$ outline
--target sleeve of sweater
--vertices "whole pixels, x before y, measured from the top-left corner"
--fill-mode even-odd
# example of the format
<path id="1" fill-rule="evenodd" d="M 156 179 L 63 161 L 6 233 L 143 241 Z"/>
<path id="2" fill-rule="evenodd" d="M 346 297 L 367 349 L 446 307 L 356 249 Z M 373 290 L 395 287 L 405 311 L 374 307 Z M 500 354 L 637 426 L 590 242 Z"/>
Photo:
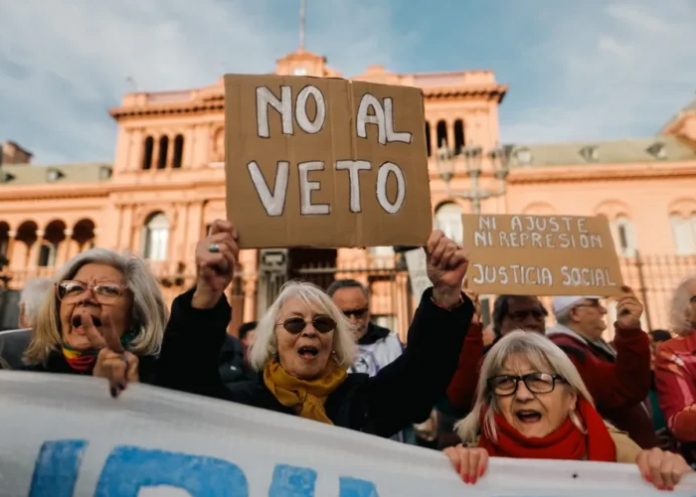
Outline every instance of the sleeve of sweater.
<path id="1" fill-rule="evenodd" d="M 368 411 L 363 414 L 369 418 L 374 433 L 384 436 L 390 436 L 412 423 L 419 422 L 428 417 L 435 402 L 443 396 L 456 367 L 463 340 L 469 327 L 473 314 L 473 304 L 466 297 L 463 304 L 450 311 L 439 308 L 431 301 L 432 289 L 424 293 L 409 329 L 409 339 L 404 353 L 367 382 L 368 394 Z"/>
<path id="2" fill-rule="evenodd" d="M 660 406 L 667 420 L 668 426 L 675 438 L 683 442 L 691 442 L 696 441 L 696 378 L 689 375 L 681 358 L 677 356 L 667 347 L 662 346 L 658 350 L 655 365 L 655 379 L 659 397 Z"/>
<path id="3" fill-rule="evenodd" d="M 192 289 L 178 296 L 173 302 L 170 317 L 166 328 L 160 356 L 157 364 L 156 383 L 163 387 L 216 397 L 224 396 L 224 385 L 220 378 L 218 368 L 218 358 L 225 339 L 226 329 L 231 317 L 231 309 L 224 296 L 212 309 L 194 309 L 191 304 L 194 290 Z"/>
<path id="4" fill-rule="evenodd" d="M 447 397 L 450 404 L 454 409 L 462 413 L 467 412 L 472 406 L 479 377 L 480 363 L 483 356 L 483 323 L 472 323 L 464 340 L 459 356 L 457 368 L 451 380 L 447 389 Z"/>
<path id="5" fill-rule="evenodd" d="M 614 343 L 617 353 L 616 361 L 612 363 L 605 361 L 589 360 L 578 357 L 574 354 L 569 354 L 597 404 L 603 410 L 608 410 L 626 407 L 640 403 L 647 397 L 651 384 L 650 356 L 649 339 L 646 333 L 639 328 L 633 329 L 624 329 L 616 325 L 616 333 Z"/>

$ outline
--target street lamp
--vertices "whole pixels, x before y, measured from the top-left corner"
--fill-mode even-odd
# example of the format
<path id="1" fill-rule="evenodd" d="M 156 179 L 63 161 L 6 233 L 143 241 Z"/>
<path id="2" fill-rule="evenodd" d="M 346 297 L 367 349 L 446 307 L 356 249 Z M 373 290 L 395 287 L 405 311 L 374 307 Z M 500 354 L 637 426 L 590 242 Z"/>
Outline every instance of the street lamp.
<path id="1" fill-rule="evenodd" d="M 482 173 L 482 165 L 483 151 L 482 147 L 476 145 L 464 146 L 459 154 L 447 147 L 443 140 L 436 156 L 436 161 L 439 174 L 446 186 L 449 195 L 470 200 L 474 214 L 480 214 L 481 208 L 481 200 L 504 195 L 506 191 L 506 179 L 509 173 L 509 164 L 508 157 L 503 148 L 499 146 L 489 151 L 486 155 L 493 165 L 494 177 L 500 182 L 497 190 L 480 189 L 479 180 Z M 470 179 L 472 187 L 468 190 L 452 192 L 450 184 L 457 171 L 458 157 L 462 157 L 465 167 L 465 173 Z"/>

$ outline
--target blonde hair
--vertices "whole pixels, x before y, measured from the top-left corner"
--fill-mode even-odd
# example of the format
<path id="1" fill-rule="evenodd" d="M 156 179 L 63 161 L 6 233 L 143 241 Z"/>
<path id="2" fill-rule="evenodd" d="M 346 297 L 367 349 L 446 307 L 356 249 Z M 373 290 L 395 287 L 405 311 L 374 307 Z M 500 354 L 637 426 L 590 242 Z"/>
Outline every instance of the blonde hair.
<path id="1" fill-rule="evenodd" d="M 168 311 L 156 280 L 142 259 L 132 255 L 101 248 L 94 248 L 79 254 L 65 264 L 54 276 L 54 285 L 63 280 L 73 278 L 82 266 L 93 263 L 111 266 L 122 274 L 133 296 L 133 303 L 131 309 L 131 330 L 135 332 L 135 337 L 127 346 L 128 350 L 138 356 L 158 355 L 160 349 L 168 316 Z M 38 364 L 45 363 L 51 352 L 58 349 L 62 341 L 61 327 L 59 314 L 60 304 L 54 291 L 51 297 L 44 300 L 36 319 L 31 341 L 23 356 L 26 364 Z"/>
<path id="2" fill-rule="evenodd" d="M 333 339 L 334 358 L 339 366 L 346 369 L 352 365 L 356 351 L 356 346 L 349 322 L 327 294 L 317 286 L 309 282 L 289 281 L 283 285 L 277 298 L 260 320 L 256 329 L 256 340 L 249 353 L 249 362 L 255 370 L 262 370 L 268 360 L 277 354 L 277 341 L 275 330 L 280 309 L 287 300 L 294 298 L 299 299 L 313 308 L 327 314 L 337 323 Z"/>
<path id="3" fill-rule="evenodd" d="M 563 351 L 546 337 L 535 333 L 516 330 L 507 334 L 494 345 L 484 359 L 479 376 L 475 403 L 471 412 L 455 426 L 458 435 L 464 441 L 473 441 L 482 430 L 491 441 L 497 441 L 497 431 L 494 415 L 500 412 L 496 396 L 488 387 L 488 379 L 501 373 L 510 357 L 524 357 L 535 371 L 549 370 L 562 376 L 566 381 L 565 387 L 593 404 L 592 398 L 575 366 Z M 576 413 L 572 412 L 569 416 L 580 430 L 585 431 Z M 480 421 L 481 413 L 485 410 L 483 422 Z"/>
<path id="4" fill-rule="evenodd" d="M 687 287 L 696 282 L 696 276 L 691 276 L 683 280 L 674 291 L 671 301 L 670 310 L 670 316 L 672 331 L 681 336 L 685 336 L 691 334 L 696 326 L 696 315 L 691 315 L 689 320 L 686 313 L 690 310 L 690 301 L 691 295 Z"/>

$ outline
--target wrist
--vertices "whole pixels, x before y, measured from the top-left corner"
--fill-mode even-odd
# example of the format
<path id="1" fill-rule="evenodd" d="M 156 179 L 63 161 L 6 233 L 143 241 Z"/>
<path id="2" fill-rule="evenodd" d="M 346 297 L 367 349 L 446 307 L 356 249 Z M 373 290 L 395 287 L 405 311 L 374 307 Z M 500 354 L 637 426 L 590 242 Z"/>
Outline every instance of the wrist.
<path id="1" fill-rule="evenodd" d="M 431 300 L 436 306 L 446 310 L 451 310 L 459 306 L 465 301 L 462 293 L 460 290 L 446 287 L 445 288 L 439 287 L 434 287 L 432 293 Z"/>
<path id="2" fill-rule="evenodd" d="M 224 292 L 219 291 L 215 291 L 205 288 L 197 287 L 193 295 L 191 303 L 192 308 L 197 309 L 211 309 L 216 305 Z"/>

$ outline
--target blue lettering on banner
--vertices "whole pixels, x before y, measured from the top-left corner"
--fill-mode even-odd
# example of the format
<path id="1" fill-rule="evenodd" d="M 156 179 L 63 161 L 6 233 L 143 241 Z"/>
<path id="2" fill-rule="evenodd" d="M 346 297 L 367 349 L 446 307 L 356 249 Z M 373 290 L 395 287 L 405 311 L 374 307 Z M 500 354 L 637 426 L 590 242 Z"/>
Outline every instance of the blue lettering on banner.
<path id="1" fill-rule="evenodd" d="M 193 497 L 248 497 L 249 491 L 247 479 L 242 470 L 234 464 L 218 458 L 128 446 L 117 446 L 111 451 L 101 472 L 94 497 L 137 497 L 142 488 L 166 486 L 185 490 Z M 29 497 L 73 497 L 74 490 L 84 453 L 88 444 L 87 440 L 59 440 L 45 442 L 40 448 L 31 482 Z M 276 464 L 268 493 L 269 497 L 314 497 L 317 473 L 314 469 Z M 380 497 L 373 482 L 348 477 L 341 477 L 339 483 L 339 497 Z"/>
<path id="2" fill-rule="evenodd" d="M 357 479 L 349 477 L 341 477 L 339 481 L 340 483 L 340 497 L 379 497 L 379 495 L 374 484 L 369 481 Z"/>
<path id="3" fill-rule="evenodd" d="M 60 440 L 42 443 L 36 462 L 30 488 L 29 497 L 72 497 L 83 453 L 88 443 L 84 440 Z"/>
<path id="4" fill-rule="evenodd" d="M 297 467 L 286 465 L 276 465 L 274 469 L 272 482 L 269 491 L 269 497 L 314 497 L 315 484 L 317 476 L 316 471 L 306 468 Z"/>
<path id="5" fill-rule="evenodd" d="M 244 473 L 235 464 L 216 458 L 199 456 L 156 450 L 148 450 L 126 446 L 121 446 L 114 449 L 107 460 L 100 477 L 95 497 L 137 497 L 141 488 L 157 486 L 169 486 L 187 490 L 194 497 L 248 497 L 248 485 Z"/>

